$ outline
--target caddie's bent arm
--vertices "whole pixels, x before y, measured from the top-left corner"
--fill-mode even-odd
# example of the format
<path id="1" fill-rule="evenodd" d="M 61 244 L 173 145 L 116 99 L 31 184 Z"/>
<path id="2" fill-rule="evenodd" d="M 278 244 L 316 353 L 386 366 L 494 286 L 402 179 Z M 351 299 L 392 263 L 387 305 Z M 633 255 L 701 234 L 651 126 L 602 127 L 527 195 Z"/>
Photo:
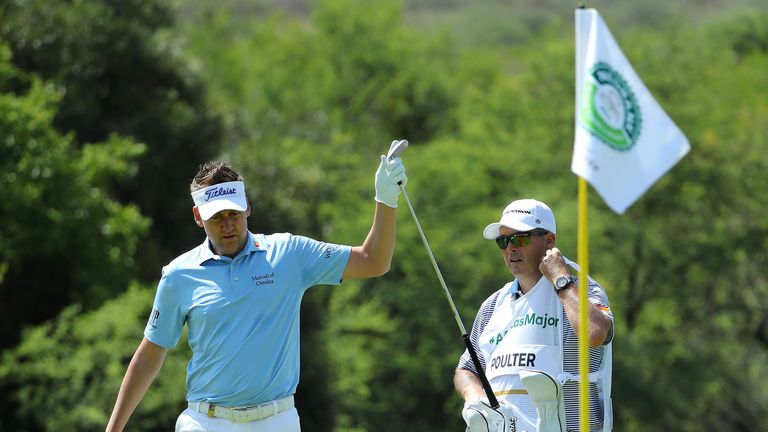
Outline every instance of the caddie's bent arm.
<path id="1" fill-rule="evenodd" d="M 613 324 L 612 320 L 601 311 L 590 301 L 588 301 L 588 330 L 589 346 L 593 348 L 603 345 L 611 334 Z M 543 275 L 552 283 L 560 276 L 569 275 L 568 267 L 562 254 L 558 248 L 555 247 L 547 251 L 540 265 L 540 269 Z M 579 328 L 579 307 L 578 284 L 573 282 L 568 288 L 558 291 L 558 296 L 565 310 L 568 319 L 574 329 Z"/>
<path id="2" fill-rule="evenodd" d="M 475 373 L 468 369 L 456 368 L 454 376 L 454 385 L 456 390 L 461 396 L 465 402 L 469 402 L 484 398 L 486 394 L 479 378 Z"/>
<path id="3" fill-rule="evenodd" d="M 144 338 L 137 349 L 128 367 L 120 388 L 109 422 L 106 428 L 106 432 L 118 432 L 123 430 L 129 419 L 153 381 L 163 364 L 167 350 L 160 346 L 155 344 Z"/>
<path id="4" fill-rule="evenodd" d="M 600 347 L 605 343 L 611 333 L 613 322 L 591 302 L 587 300 L 588 306 L 588 330 L 589 346 L 592 348 Z M 572 286 L 559 292 L 558 295 L 564 308 L 569 321 L 574 329 L 579 328 L 579 303 L 578 288 L 577 284 L 572 284 Z"/>

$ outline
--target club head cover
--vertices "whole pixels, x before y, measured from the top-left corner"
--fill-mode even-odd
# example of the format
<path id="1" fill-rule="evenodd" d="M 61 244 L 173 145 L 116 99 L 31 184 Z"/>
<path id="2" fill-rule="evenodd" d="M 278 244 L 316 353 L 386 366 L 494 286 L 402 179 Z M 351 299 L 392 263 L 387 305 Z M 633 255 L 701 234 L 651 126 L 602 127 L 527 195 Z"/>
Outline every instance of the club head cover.
<path id="1" fill-rule="evenodd" d="M 540 371 L 528 369 L 522 369 L 520 373 L 521 382 L 536 405 L 538 413 L 537 428 L 537 432 L 566 432 L 566 421 L 562 386 L 559 381 L 547 373 Z"/>
<path id="2" fill-rule="evenodd" d="M 462 411 L 462 416 L 467 426 L 466 432 L 492 432 L 492 426 L 490 421 L 486 416 L 484 407 L 474 406 L 468 403 Z"/>
<path id="3" fill-rule="evenodd" d="M 488 403 L 482 400 L 476 400 L 478 401 L 466 403 L 462 411 L 462 416 L 467 426 L 466 432 L 522 432 L 517 430 L 517 419 L 515 411 L 513 407 L 502 404 L 496 409 L 492 408 Z"/>

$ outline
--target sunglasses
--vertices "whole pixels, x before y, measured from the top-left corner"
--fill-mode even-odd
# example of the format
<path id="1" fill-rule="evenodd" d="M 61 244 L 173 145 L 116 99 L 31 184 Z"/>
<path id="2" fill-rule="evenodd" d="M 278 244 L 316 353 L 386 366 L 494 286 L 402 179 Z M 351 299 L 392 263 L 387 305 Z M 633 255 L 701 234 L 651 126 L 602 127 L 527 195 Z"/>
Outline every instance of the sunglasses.
<path id="1" fill-rule="evenodd" d="M 511 242 L 514 247 L 519 248 L 530 244 L 532 236 L 542 235 L 546 235 L 548 231 L 542 230 L 534 230 L 528 232 L 512 234 L 507 236 L 501 235 L 495 239 L 496 243 L 500 249 L 505 250 Z"/>

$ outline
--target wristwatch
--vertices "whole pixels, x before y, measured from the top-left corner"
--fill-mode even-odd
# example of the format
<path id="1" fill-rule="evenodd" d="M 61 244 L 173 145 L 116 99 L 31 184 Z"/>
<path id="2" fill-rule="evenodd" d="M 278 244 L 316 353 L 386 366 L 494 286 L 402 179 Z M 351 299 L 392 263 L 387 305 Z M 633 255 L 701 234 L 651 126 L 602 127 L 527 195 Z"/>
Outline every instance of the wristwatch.
<path id="1" fill-rule="evenodd" d="M 572 284 L 576 282 L 576 278 L 572 275 L 568 274 L 568 275 L 559 276 L 555 281 L 554 286 L 555 291 L 558 292 L 568 288 Z"/>

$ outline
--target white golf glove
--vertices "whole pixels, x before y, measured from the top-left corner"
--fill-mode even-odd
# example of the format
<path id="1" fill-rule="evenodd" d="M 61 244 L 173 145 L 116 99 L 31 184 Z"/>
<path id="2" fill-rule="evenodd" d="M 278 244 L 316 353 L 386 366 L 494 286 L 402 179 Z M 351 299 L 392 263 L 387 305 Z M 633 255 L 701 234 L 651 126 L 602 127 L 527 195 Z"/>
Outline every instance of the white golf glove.
<path id="1" fill-rule="evenodd" d="M 389 160 L 385 155 L 381 155 L 381 161 L 375 175 L 375 200 L 392 208 L 397 208 L 397 202 L 401 190 L 398 181 L 404 187 L 407 182 L 407 177 L 405 173 L 405 168 L 400 157 L 396 157 Z"/>
<path id="2" fill-rule="evenodd" d="M 522 369 L 520 373 L 521 382 L 526 389 L 536 405 L 538 414 L 537 427 L 537 432 L 566 432 L 566 419 L 564 405 L 562 385 L 559 381 L 545 372 L 527 369 Z"/>
<path id="3" fill-rule="evenodd" d="M 462 416 L 467 426 L 467 432 L 517 432 L 517 418 L 515 410 L 511 406 L 501 403 L 499 407 L 494 409 L 484 400 L 479 399 L 472 402 L 466 402 L 462 411 Z"/>

